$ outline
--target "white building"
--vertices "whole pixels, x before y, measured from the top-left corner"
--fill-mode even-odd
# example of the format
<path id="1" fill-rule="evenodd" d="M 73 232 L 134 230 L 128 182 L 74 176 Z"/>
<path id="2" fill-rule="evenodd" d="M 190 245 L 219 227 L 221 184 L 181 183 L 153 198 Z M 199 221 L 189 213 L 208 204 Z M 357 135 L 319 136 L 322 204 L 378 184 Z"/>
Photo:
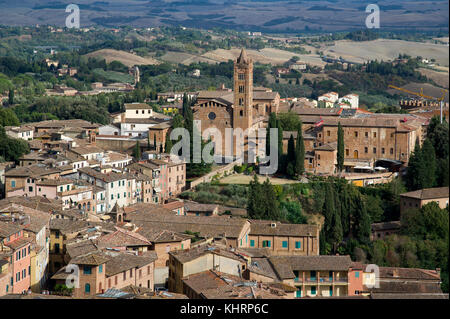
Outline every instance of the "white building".
<path id="1" fill-rule="evenodd" d="M 5 129 L 6 134 L 14 138 L 26 140 L 33 140 L 34 132 L 32 127 L 29 127 L 25 125 L 20 127 L 6 126 Z"/>
<path id="2" fill-rule="evenodd" d="M 126 104 L 125 105 L 125 117 L 128 119 L 147 119 L 153 116 L 153 110 L 151 106 L 147 104 L 143 103 L 128 103 Z"/>
<path id="3" fill-rule="evenodd" d="M 338 101 L 339 97 L 338 93 L 334 92 L 330 92 L 318 97 L 318 106 L 323 108 L 334 107 L 334 104 Z"/>
<path id="4" fill-rule="evenodd" d="M 359 106 L 359 96 L 356 94 L 349 94 L 345 96 L 339 99 L 338 98 L 338 103 L 341 107 L 346 108 L 357 109 Z"/>

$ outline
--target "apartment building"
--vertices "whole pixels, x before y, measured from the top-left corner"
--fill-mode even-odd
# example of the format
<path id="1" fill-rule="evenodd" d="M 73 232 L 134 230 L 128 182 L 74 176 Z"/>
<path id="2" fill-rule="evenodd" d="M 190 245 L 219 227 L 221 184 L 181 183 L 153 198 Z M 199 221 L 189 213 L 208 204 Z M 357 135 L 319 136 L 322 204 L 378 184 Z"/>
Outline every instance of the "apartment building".
<path id="1" fill-rule="evenodd" d="M 154 263 L 157 255 L 153 252 L 146 252 L 141 255 L 137 255 L 131 252 L 123 252 L 109 251 L 105 252 L 99 251 L 95 251 L 72 259 L 69 263 L 78 266 L 79 274 L 78 288 L 74 288 L 74 297 L 79 298 L 88 298 L 103 293 L 110 288 L 120 289 L 130 285 L 147 288 L 153 291 L 153 279 Z M 70 273 L 65 266 L 52 277 L 55 283 L 64 283 Z"/>
<path id="2" fill-rule="evenodd" d="M 295 298 L 310 297 L 315 297 L 348 296 L 353 287 L 349 287 L 349 273 L 352 269 L 352 262 L 349 256 L 273 256 L 266 258 L 252 258 L 244 277 L 250 280 L 255 280 L 259 282 L 280 282 L 291 286 L 296 287 Z M 362 272 L 356 275 L 362 278 Z"/>
<path id="3" fill-rule="evenodd" d="M 402 213 L 409 209 L 419 209 L 426 204 L 432 202 L 436 202 L 441 209 L 448 207 L 449 199 L 449 187 L 441 187 L 437 188 L 432 188 L 422 189 L 406 193 L 400 194 L 400 212 Z"/>
<path id="4" fill-rule="evenodd" d="M 103 170 L 88 168 L 83 168 L 78 170 L 78 178 L 86 181 L 105 190 L 105 212 L 110 212 L 117 203 L 120 207 L 127 206 L 137 201 L 135 196 L 136 184 L 136 180 L 128 175 L 123 174 L 112 170 Z"/>
<path id="5" fill-rule="evenodd" d="M 319 227 L 315 225 L 299 224 L 285 224 L 277 222 L 255 220 L 251 220 L 250 231 L 248 237 L 249 243 L 248 247 L 253 248 L 266 248 L 273 255 L 305 255 L 303 256 L 319 255 Z"/>
<path id="6" fill-rule="evenodd" d="M 241 256 L 233 252 L 226 249 L 221 249 L 217 247 L 212 247 L 204 246 L 202 247 L 198 247 L 187 250 L 180 250 L 169 253 L 169 282 L 168 280 L 169 291 L 180 293 L 183 293 L 183 278 L 209 270 L 216 270 L 228 274 L 240 277 L 243 271 L 245 271 L 247 266 L 247 261 Z"/>
<path id="7" fill-rule="evenodd" d="M 4 291 L 1 291 L 0 293 L 22 293 L 28 291 L 31 287 L 31 247 L 32 239 L 24 236 L 24 230 L 19 226 L 13 223 L 0 221 L 0 258 L 3 264 L 6 262 L 9 264 L 8 269 L 8 282 Z"/>

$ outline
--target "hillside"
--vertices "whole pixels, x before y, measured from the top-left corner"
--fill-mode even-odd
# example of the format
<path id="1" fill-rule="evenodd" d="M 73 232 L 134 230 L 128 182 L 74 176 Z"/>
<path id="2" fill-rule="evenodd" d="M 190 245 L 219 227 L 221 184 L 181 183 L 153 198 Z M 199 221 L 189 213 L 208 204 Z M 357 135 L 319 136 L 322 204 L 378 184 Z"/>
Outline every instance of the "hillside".
<path id="1" fill-rule="evenodd" d="M 85 55 L 88 57 L 104 58 L 108 64 L 113 61 L 118 61 L 129 67 L 136 65 L 152 65 L 159 64 L 160 62 L 150 57 L 146 58 L 141 57 L 128 52 L 111 49 L 104 49 L 95 51 Z"/>

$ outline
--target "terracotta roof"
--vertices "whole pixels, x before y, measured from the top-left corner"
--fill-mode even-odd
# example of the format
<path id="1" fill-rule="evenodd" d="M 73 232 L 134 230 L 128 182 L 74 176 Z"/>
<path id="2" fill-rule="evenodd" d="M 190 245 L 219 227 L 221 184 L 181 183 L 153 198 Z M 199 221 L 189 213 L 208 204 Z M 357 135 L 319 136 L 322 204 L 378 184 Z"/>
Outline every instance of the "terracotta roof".
<path id="1" fill-rule="evenodd" d="M 153 228 L 165 229 L 176 232 L 183 233 L 187 231 L 195 232 L 199 232 L 201 237 L 212 237 L 216 238 L 221 237 L 234 238 L 238 238 L 247 222 L 245 219 L 232 218 L 217 216 L 213 218 L 209 217 L 195 216 L 177 216 L 170 210 L 171 214 L 151 213 L 133 213 L 127 214 L 127 219 L 138 225 Z"/>
<path id="2" fill-rule="evenodd" d="M 105 266 L 106 268 L 105 272 L 107 276 L 111 276 L 133 268 L 140 268 L 150 264 L 158 258 L 156 254 L 153 250 L 152 252 L 145 252 L 145 255 L 139 256 L 127 253 L 121 253 L 111 258 L 107 261 Z"/>
<path id="3" fill-rule="evenodd" d="M 113 233 L 107 234 L 100 237 L 96 240 L 99 247 L 111 247 L 109 248 L 117 247 L 140 246 L 150 246 L 151 242 L 149 241 L 143 236 L 137 233 L 132 232 L 116 227 L 117 230 Z"/>
<path id="4" fill-rule="evenodd" d="M 391 230 L 400 229 L 401 225 L 401 222 L 399 221 L 389 221 L 391 222 L 387 222 L 375 223 L 371 224 L 371 227 L 372 231 L 387 230 Z"/>
<path id="5" fill-rule="evenodd" d="M 286 279 L 295 278 L 293 271 L 295 270 L 304 271 L 312 270 L 319 271 L 323 270 L 328 271 L 347 271 L 350 267 L 352 262 L 349 256 L 273 256 L 269 257 L 269 261 L 272 265 L 275 272 L 280 279 Z"/>
<path id="6" fill-rule="evenodd" d="M 155 229 L 151 229 L 143 227 L 142 227 L 137 230 L 137 234 L 138 233 L 144 237 L 149 241 L 153 243 L 178 242 L 191 238 L 191 236 L 184 234 L 166 230 Z"/>
<path id="7" fill-rule="evenodd" d="M 185 201 L 184 204 L 185 211 L 190 212 L 212 212 L 219 208 L 217 204 L 204 204 L 191 201 Z"/>
<path id="8" fill-rule="evenodd" d="M 399 196 L 406 197 L 420 199 L 424 200 L 428 199 L 447 198 L 449 197 L 449 187 L 441 187 L 437 188 L 432 188 L 422 189 L 414 191 L 401 194 Z"/>
<path id="9" fill-rule="evenodd" d="M 29 237 L 23 237 L 21 238 L 20 238 L 10 242 L 4 243 L 4 245 L 14 250 L 18 249 L 29 244 L 33 241 L 33 238 Z"/>
<path id="10" fill-rule="evenodd" d="M 97 266 L 107 262 L 107 261 L 111 258 L 106 255 L 100 252 L 93 252 L 86 255 L 83 255 L 76 257 L 69 262 L 73 264 L 86 265 L 90 265 Z"/>
<path id="11" fill-rule="evenodd" d="M 326 151 L 333 151 L 337 150 L 337 142 L 332 142 L 330 143 L 324 144 L 315 148 L 315 150 Z"/>
<path id="12" fill-rule="evenodd" d="M 153 108 L 149 105 L 145 103 L 125 103 L 124 105 L 126 110 L 146 109 L 151 109 Z"/>
<path id="13" fill-rule="evenodd" d="M 70 243 L 66 243 L 66 252 L 70 259 L 74 258 L 81 255 L 89 254 L 89 253 L 97 251 L 98 249 L 97 247 L 92 240 L 88 239 L 80 242 Z"/>
<path id="14" fill-rule="evenodd" d="M 3 222 L 0 221 L 0 238 L 5 238 L 17 233 L 21 230 L 21 228 L 15 224 Z"/>
<path id="15" fill-rule="evenodd" d="M 79 220 L 73 221 L 69 219 L 51 219 L 50 222 L 50 229 L 53 230 L 58 230 L 63 233 L 69 233 L 78 232 L 86 229 L 89 228 L 89 222 Z"/>
<path id="16" fill-rule="evenodd" d="M 250 235 L 283 236 L 290 236 L 294 237 L 307 236 L 317 236 L 318 230 L 318 226 L 314 225 L 302 224 L 285 224 L 277 222 L 256 222 L 251 220 Z M 275 224 L 275 227 L 271 226 Z"/>

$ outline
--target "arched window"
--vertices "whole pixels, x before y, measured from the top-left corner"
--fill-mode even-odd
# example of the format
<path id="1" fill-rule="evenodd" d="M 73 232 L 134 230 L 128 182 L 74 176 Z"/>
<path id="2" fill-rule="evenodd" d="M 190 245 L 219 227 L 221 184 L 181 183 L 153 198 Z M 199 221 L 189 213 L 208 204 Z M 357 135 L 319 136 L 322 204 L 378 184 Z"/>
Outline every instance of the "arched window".
<path id="1" fill-rule="evenodd" d="M 88 284 L 85 284 L 85 293 L 89 294 L 90 292 L 90 284 L 86 283 Z"/>

